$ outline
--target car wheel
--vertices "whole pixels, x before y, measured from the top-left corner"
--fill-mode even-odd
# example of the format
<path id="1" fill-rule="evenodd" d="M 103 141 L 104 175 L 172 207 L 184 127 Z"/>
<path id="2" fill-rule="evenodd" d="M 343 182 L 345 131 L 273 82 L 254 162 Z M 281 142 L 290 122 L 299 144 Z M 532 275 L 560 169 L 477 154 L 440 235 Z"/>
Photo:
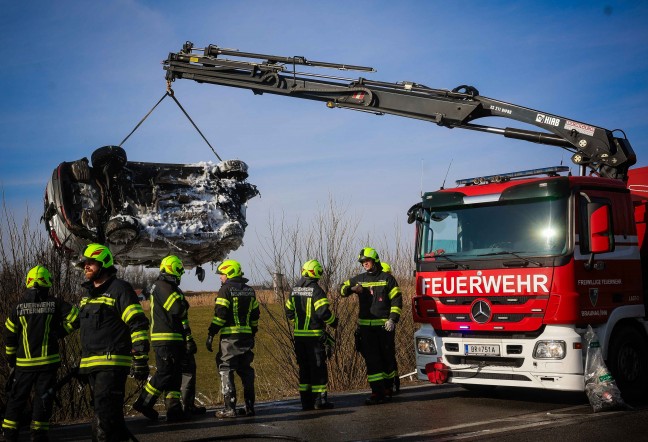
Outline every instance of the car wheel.
<path id="1" fill-rule="evenodd" d="M 610 341 L 610 345 L 608 353 L 608 366 L 625 400 L 635 400 L 643 398 L 648 391 L 648 346 L 644 334 L 635 327 L 625 326 L 619 330 L 615 331 Z"/>
<path id="2" fill-rule="evenodd" d="M 94 151 L 91 156 L 91 160 L 93 167 L 100 169 L 108 168 L 115 171 L 120 169 L 127 163 L 127 156 L 125 150 L 119 146 L 103 146 Z"/>
<path id="3" fill-rule="evenodd" d="M 136 220 L 131 217 L 125 217 L 121 216 L 110 219 L 104 226 L 104 233 L 108 242 L 115 244 L 127 244 L 134 240 L 138 235 L 138 224 Z"/>
<path id="4" fill-rule="evenodd" d="M 242 180 L 246 179 L 248 176 L 248 167 L 246 163 L 240 160 L 226 160 L 221 162 L 217 165 L 218 175 L 223 178 L 230 178 Z"/>

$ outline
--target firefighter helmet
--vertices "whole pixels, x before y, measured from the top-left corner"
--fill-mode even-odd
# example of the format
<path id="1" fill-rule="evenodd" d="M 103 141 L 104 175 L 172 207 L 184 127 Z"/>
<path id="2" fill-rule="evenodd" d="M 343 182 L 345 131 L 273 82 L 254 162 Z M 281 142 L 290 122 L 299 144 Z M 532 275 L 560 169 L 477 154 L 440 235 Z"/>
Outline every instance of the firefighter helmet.
<path id="1" fill-rule="evenodd" d="M 362 263 L 363 262 L 369 259 L 373 260 L 375 262 L 380 262 L 380 260 L 378 254 L 375 249 L 368 247 L 366 247 L 362 249 L 361 250 L 358 257 L 358 261 Z"/>
<path id="2" fill-rule="evenodd" d="M 28 288 L 39 287 L 48 288 L 52 286 L 52 279 L 51 275 L 49 271 L 45 266 L 37 265 L 30 270 L 27 275 L 26 280 L 26 287 Z"/>
<path id="3" fill-rule="evenodd" d="M 161 260 L 160 271 L 167 274 L 172 275 L 180 279 L 184 273 L 184 269 L 183 265 L 181 261 L 176 255 L 170 255 Z"/>
<path id="4" fill-rule="evenodd" d="M 87 246 L 83 254 L 85 258 L 94 260 L 102 264 L 102 268 L 108 268 L 112 267 L 114 263 L 112 254 L 108 247 L 100 244 L 92 243 Z"/>
<path id="5" fill-rule="evenodd" d="M 386 273 L 391 273 L 391 268 L 390 264 L 389 264 L 385 262 L 381 262 L 382 271 Z"/>
<path id="6" fill-rule="evenodd" d="M 322 277 L 323 269 L 319 261 L 313 259 L 305 262 L 302 268 L 302 276 L 318 279 Z"/>
<path id="7" fill-rule="evenodd" d="M 217 268 L 216 274 L 220 274 L 225 275 L 229 278 L 233 278 L 235 277 L 242 276 L 243 274 L 240 263 L 234 260 L 224 260 Z"/>

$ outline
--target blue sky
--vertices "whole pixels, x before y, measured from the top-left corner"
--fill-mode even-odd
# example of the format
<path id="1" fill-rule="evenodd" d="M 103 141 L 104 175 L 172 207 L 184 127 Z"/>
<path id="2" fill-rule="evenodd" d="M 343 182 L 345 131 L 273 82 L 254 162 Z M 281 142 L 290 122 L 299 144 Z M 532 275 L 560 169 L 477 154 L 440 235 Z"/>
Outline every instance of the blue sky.
<path id="1" fill-rule="evenodd" d="M 648 165 L 648 120 L 645 107 L 648 97 L 648 3 L 641 1 L 352 1 L 133 1 L 0 1 L 0 47 L 4 48 L 0 69 L 0 187 L 7 205 L 20 220 L 28 209 L 36 223 L 40 214 L 45 183 L 58 163 L 88 156 L 99 146 L 119 143 L 162 95 L 166 87 L 161 62 L 188 39 L 200 47 L 211 44 L 248 51 L 375 67 L 376 74 L 343 73 L 387 82 L 412 81 L 436 88 L 451 89 L 460 84 L 473 85 L 486 96 L 611 129 L 623 128 L 637 153 L 638 165 Z M 255 96 L 249 91 L 179 80 L 172 85 L 177 97 L 222 157 L 243 159 L 250 165 L 251 180 L 263 194 L 249 203 L 247 244 L 232 256 L 247 264 L 258 236 L 264 236 L 271 213 L 307 221 L 331 196 L 361 218 L 366 231 L 390 233 L 396 224 L 412 236 L 404 212 L 418 199 L 421 189 L 438 189 L 451 161 L 447 184 L 466 177 L 571 163 L 563 150 L 470 131 L 445 129 L 420 121 L 327 108 L 321 103 L 268 95 Z M 124 145 L 131 160 L 179 163 L 216 160 L 211 151 L 172 102 L 166 100 Z"/>

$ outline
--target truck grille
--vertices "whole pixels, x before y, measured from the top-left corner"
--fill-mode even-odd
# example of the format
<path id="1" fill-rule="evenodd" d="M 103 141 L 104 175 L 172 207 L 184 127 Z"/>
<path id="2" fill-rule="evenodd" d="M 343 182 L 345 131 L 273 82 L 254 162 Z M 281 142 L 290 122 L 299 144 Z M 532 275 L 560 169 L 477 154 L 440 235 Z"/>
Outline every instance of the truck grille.
<path id="1" fill-rule="evenodd" d="M 513 367 L 518 368 L 522 366 L 524 362 L 524 358 L 496 357 L 469 356 L 455 355 L 451 355 L 445 354 L 446 357 L 449 363 L 455 365 L 479 365 L 485 367 Z"/>

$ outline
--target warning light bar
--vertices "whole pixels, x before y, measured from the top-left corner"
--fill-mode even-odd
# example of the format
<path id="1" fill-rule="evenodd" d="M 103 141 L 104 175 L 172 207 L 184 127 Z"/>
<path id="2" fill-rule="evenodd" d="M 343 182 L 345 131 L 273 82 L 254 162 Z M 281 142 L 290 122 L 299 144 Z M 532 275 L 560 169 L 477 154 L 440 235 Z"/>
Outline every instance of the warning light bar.
<path id="1" fill-rule="evenodd" d="M 540 175 L 555 176 L 559 176 L 559 172 L 568 172 L 570 167 L 564 166 L 555 166 L 553 167 L 542 168 L 508 173 L 479 177 L 457 180 L 456 185 L 476 185 L 492 183 L 500 183 L 508 181 L 513 178 L 527 177 Z"/>

